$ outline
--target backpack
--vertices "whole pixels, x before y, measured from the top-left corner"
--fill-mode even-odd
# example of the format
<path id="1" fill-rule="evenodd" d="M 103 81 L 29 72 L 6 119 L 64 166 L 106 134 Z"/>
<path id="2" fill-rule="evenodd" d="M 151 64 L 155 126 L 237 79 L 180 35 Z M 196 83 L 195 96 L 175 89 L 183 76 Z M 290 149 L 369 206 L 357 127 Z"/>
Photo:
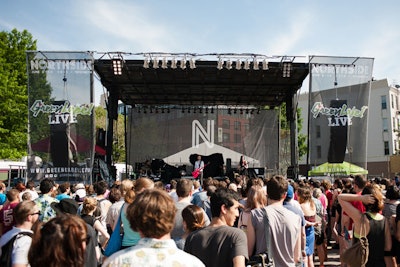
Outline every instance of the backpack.
<path id="1" fill-rule="evenodd" d="M 30 232 L 19 232 L 13 237 L 3 246 L 1 247 L 0 266 L 7 267 L 11 267 L 12 265 L 11 259 L 14 243 L 15 240 L 25 235 L 32 237 L 33 234 Z"/>

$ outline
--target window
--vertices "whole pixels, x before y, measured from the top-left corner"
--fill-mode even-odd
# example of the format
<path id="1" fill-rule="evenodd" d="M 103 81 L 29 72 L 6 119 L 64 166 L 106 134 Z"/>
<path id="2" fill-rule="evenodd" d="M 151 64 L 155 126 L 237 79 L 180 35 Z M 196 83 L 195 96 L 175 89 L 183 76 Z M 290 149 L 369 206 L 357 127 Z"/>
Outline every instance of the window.
<path id="1" fill-rule="evenodd" d="M 230 142 L 230 134 L 228 133 L 223 133 L 223 142 Z"/>
<path id="2" fill-rule="evenodd" d="M 321 130 L 320 125 L 317 125 L 316 128 L 316 138 L 320 138 L 321 136 Z"/>
<path id="3" fill-rule="evenodd" d="M 383 118 L 382 121 L 382 123 L 383 131 L 386 132 L 388 131 L 388 119 L 387 118 Z"/>
<path id="4" fill-rule="evenodd" d="M 393 110 L 394 108 L 394 95 L 391 94 L 390 97 L 391 95 L 391 106 Z"/>
<path id="5" fill-rule="evenodd" d="M 316 149 L 317 147 L 317 158 L 321 158 L 322 157 L 322 153 L 321 146 L 317 146 Z"/>
<path id="6" fill-rule="evenodd" d="M 399 108 L 398 101 L 398 97 L 396 95 L 395 99 L 396 105 L 396 112 Z"/>
<path id="7" fill-rule="evenodd" d="M 241 143 L 241 134 L 235 134 L 234 137 L 235 140 L 233 141 L 236 143 Z"/>
<path id="8" fill-rule="evenodd" d="M 381 96 L 381 108 L 382 110 L 387 109 L 386 96 L 384 95 L 385 96 Z"/>
<path id="9" fill-rule="evenodd" d="M 234 124 L 234 129 L 239 131 L 240 129 L 241 131 L 241 122 L 239 121 L 235 121 Z"/>
<path id="10" fill-rule="evenodd" d="M 396 128 L 396 120 L 394 116 L 392 119 L 392 129 L 395 130 Z"/>
<path id="11" fill-rule="evenodd" d="M 223 119 L 222 123 L 222 127 L 225 129 L 229 129 L 230 127 L 230 121 L 225 119 Z"/>
<path id="12" fill-rule="evenodd" d="M 389 142 L 388 141 L 384 141 L 384 155 L 389 155 Z"/>

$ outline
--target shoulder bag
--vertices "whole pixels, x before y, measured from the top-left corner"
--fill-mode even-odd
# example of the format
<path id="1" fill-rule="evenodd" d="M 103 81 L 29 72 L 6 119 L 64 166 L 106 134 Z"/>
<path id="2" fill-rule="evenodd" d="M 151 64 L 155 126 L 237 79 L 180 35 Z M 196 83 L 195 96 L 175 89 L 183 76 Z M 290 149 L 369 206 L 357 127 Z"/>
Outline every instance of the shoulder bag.
<path id="1" fill-rule="evenodd" d="M 263 208 L 265 234 L 267 243 L 266 250 L 265 252 L 254 255 L 250 257 L 246 264 L 246 266 L 257 267 L 263 267 L 274 266 L 271 253 L 271 246 L 270 231 L 269 220 L 268 215 L 265 208 Z"/>
<path id="2" fill-rule="evenodd" d="M 349 266 L 354 267 L 364 267 L 368 261 L 369 249 L 369 245 L 367 237 L 365 222 L 365 217 L 364 213 L 361 217 L 361 222 L 360 237 L 358 241 L 353 241 L 353 244 L 343 252 L 340 258 L 342 263 L 347 263 Z"/>
<path id="3" fill-rule="evenodd" d="M 123 233 L 121 233 L 121 215 L 125 204 L 124 204 L 121 209 L 120 212 L 116 226 L 114 230 L 111 235 L 111 236 L 103 253 L 103 254 L 107 257 L 111 256 L 112 254 L 120 250 L 122 246 Z"/>

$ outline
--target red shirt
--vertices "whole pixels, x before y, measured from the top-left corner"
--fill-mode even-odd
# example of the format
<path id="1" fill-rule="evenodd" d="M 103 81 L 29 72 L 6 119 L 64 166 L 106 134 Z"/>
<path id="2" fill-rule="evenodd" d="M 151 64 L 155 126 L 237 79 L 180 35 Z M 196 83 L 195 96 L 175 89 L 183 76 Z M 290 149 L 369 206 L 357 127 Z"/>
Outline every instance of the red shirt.
<path id="1" fill-rule="evenodd" d="M 3 234 L 12 229 L 12 228 L 15 224 L 15 222 L 13 214 L 13 210 L 18 204 L 18 202 L 14 203 L 9 203 L 4 206 L 0 213 L 0 223 L 4 224 L 3 225 L 3 230 L 2 234 Z"/>

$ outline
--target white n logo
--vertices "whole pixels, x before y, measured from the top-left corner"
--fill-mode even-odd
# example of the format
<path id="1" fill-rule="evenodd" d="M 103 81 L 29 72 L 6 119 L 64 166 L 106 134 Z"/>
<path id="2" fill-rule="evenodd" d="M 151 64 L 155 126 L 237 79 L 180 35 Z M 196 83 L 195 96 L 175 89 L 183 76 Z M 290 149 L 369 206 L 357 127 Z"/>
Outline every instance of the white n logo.
<path id="1" fill-rule="evenodd" d="M 192 147 L 194 147 L 198 148 L 200 143 L 200 137 L 203 139 L 208 147 L 211 148 L 214 146 L 214 120 L 207 120 L 207 131 L 204 129 L 198 120 L 193 120 L 192 125 Z"/>

